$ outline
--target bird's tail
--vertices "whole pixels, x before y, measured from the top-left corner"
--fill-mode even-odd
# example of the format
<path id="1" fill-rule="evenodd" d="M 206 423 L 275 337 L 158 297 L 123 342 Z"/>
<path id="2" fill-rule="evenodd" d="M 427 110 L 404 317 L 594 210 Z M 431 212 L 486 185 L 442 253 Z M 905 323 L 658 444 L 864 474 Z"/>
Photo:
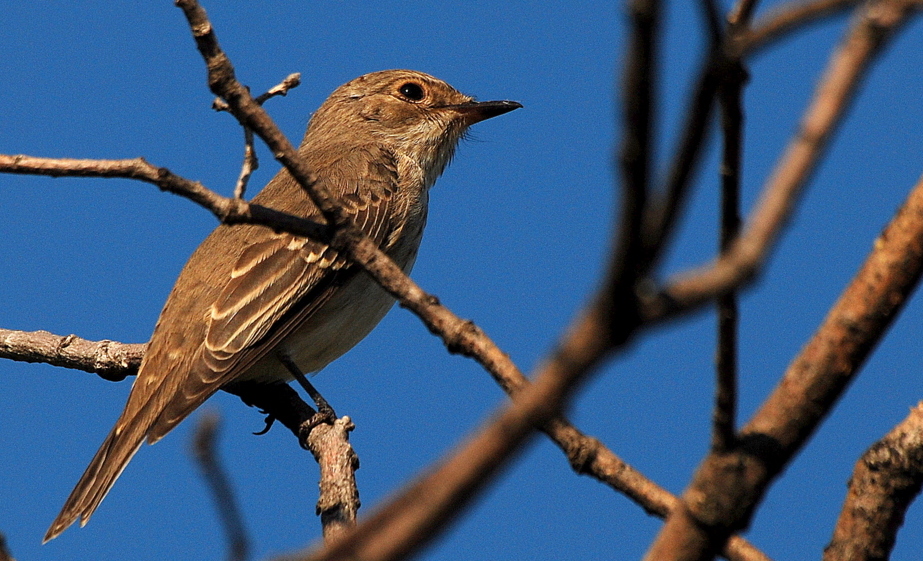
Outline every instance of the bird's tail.
<path id="1" fill-rule="evenodd" d="M 127 409 L 106 438 L 65 503 L 61 511 L 51 525 L 44 537 L 43 543 L 55 538 L 79 518 L 82 526 L 86 524 L 131 459 L 140 447 L 145 438 L 150 427 L 150 422 L 142 412 L 126 418 Z"/>

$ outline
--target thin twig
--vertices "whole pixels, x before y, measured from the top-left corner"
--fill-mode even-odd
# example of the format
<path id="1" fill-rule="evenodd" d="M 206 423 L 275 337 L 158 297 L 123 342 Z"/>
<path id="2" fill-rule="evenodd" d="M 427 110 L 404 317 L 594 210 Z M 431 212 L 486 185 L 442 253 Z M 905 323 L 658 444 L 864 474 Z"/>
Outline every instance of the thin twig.
<path id="1" fill-rule="evenodd" d="M 227 560 L 232 561 L 244 561 L 249 558 L 250 545 L 237 501 L 228 477 L 219 460 L 216 449 L 219 420 L 217 413 L 210 412 L 201 416 L 193 434 L 192 449 L 193 455 L 202 470 L 203 476 L 211 492 L 216 508 L 228 541 Z"/>
<path id="2" fill-rule="evenodd" d="M 737 51 L 748 56 L 753 56 L 768 46 L 779 41 L 789 34 L 808 25 L 829 17 L 852 9 L 861 4 L 864 0 L 811 0 L 806 2 L 800 1 L 783 5 L 757 21 L 750 28 L 735 38 Z"/>
<path id="3" fill-rule="evenodd" d="M 709 30 L 713 30 L 709 51 L 700 65 L 696 86 L 687 110 L 678 147 L 674 152 L 664 183 L 656 199 L 649 204 L 641 233 L 643 248 L 642 271 L 651 271 L 658 265 L 677 223 L 677 217 L 685 202 L 689 187 L 695 175 L 708 137 L 717 89 L 720 51 L 720 28 L 712 0 L 705 0 L 701 3 Z"/>
<path id="4" fill-rule="evenodd" d="M 257 104 L 262 105 L 270 98 L 278 96 L 286 96 L 289 91 L 301 84 L 301 73 L 292 73 L 285 78 L 281 83 L 271 88 L 266 92 L 255 98 L 254 100 Z"/>
<path id="5" fill-rule="evenodd" d="M 244 155 L 239 176 L 234 188 L 234 198 L 239 199 L 243 198 L 250 178 L 252 174 L 259 166 L 258 158 L 254 146 L 254 139 L 252 130 L 243 126 L 244 140 L 245 144 Z"/>
<path id="6" fill-rule="evenodd" d="M 234 189 L 234 197 L 240 200 L 244 196 L 248 182 L 253 173 L 259 166 L 258 160 L 254 146 L 254 139 L 252 130 L 244 125 L 243 129 L 245 146 L 242 168 Z M 293 73 L 288 76 L 280 83 L 253 99 L 257 104 L 261 105 L 274 96 L 286 96 L 288 91 L 300 85 L 300 73 Z M 217 98 L 213 101 L 212 108 L 217 111 L 229 111 L 229 106 L 222 98 Z"/>
<path id="7" fill-rule="evenodd" d="M 743 107 L 742 98 L 744 86 L 747 80 L 747 72 L 739 56 L 729 48 L 730 40 L 722 45 L 723 61 L 719 94 L 721 113 L 723 147 L 721 167 L 721 201 L 719 250 L 725 253 L 740 233 L 740 194 L 742 175 L 743 129 Z M 736 292 L 731 291 L 720 296 L 717 301 L 718 325 L 716 359 L 716 396 L 713 417 L 712 448 L 717 451 L 728 451 L 736 445 L 735 434 L 737 410 L 737 351 L 738 308 Z M 756 5 L 756 0 L 741 0 L 728 16 L 728 37 L 733 37 L 746 25 Z"/>
<path id="8" fill-rule="evenodd" d="M 277 96 L 286 96 L 289 91 L 301 84 L 301 73 L 292 73 L 286 77 L 283 81 L 253 99 L 255 103 L 262 105 L 268 100 Z M 230 112 L 230 105 L 219 96 L 212 101 L 212 109 L 221 112 Z"/>

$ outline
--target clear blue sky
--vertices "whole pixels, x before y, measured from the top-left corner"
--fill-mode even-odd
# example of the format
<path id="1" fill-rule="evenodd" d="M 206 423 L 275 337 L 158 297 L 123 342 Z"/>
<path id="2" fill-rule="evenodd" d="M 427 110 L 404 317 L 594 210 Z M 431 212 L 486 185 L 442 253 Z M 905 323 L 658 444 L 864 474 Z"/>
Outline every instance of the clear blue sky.
<path id="1" fill-rule="evenodd" d="M 204 4 L 242 81 L 259 93 L 293 72 L 302 72 L 303 85 L 267 108 L 294 141 L 300 139 L 309 114 L 337 85 L 367 72 L 395 67 L 424 70 L 481 99 L 515 99 L 526 108 L 478 125 L 432 193 L 430 221 L 413 278 L 460 315 L 475 320 L 525 370 L 531 370 L 596 285 L 614 215 L 613 145 L 617 142 L 613 92 L 626 25 L 618 2 L 375 2 L 273 2 Z M 0 42 L 0 152 L 56 157 L 123 158 L 140 156 L 228 195 L 239 170 L 242 134 L 228 115 L 212 113 L 203 68 L 181 12 L 166 2 L 7 2 Z M 40 547 L 41 537 L 123 406 L 130 382 L 112 384 L 87 373 L 0 360 L 0 525 L 17 559 L 219 559 L 224 541 L 209 499 L 187 451 L 195 416 L 155 446 L 142 448 L 90 523 Z M 147 341 L 167 294 L 188 255 L 216 224 L 214 217 L 191 203 L 137 182 L 0 176 L 0 327 L 132 342 Z M 922 27 L 918 21 L 903 33 L 873 72 L 761 280 L 742 301 L 741 415 L 748 418 L 821 319 L 922 170 L 923 119 Z M 451 447 L 506 398 L 472 361 L 449 355 L 412 314 L 396 308 L 365 341 L 314 379 L 339 413 L 354 418 L 363 513 Z M 707 448 L 712 389 L 713 315 L 707 313 L 647 333 L 586 387 L 570 410 L 576 424 L 671 491 L 681 492 Z M 423 559 L 632 559 L 641 556 L 661 524 L 631 502 L 591 479 L 574 475 L 558 449 L 538 438 L 444 538 L 423 554 Z M 827 542 L 855 459 L 921 399 L 920 302 L 914 300 L 828 421 L 768 495 L 747 537 L 775 559 L 816 559 Z M 317 538 L 316 465 L 283 428 L 256 438 L 263 419 L 231 396 L 219 395 L 205 405 L 223 416 L 221 449 L 242 503 L 258 558 L 291 550 Z M 748 208 L 792 130 L 845 19 L 840 17 L 754 59 L 747 97 L 747 147 L 744 201 Z M 694 1 L 669 6 L 659 132 L 673 134 L 702 44 Z M 703 262 L 712 255 L 715 242 L 716 173 L 713 149 L 665 273 Z M 892 559 L 917 559 L 923 546 L 923 509 L 912 507 Z M 265 149 L 253 190 L 279 169 Z"/>

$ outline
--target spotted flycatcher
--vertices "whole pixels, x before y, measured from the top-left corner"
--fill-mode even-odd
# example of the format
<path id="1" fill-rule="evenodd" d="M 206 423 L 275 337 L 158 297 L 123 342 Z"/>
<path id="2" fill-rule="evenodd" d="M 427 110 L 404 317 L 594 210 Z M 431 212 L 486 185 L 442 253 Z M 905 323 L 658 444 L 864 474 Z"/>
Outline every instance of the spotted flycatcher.
<path id="1" fill-rule="evenodd" d="M 198 247 L 182 271 L 164 307 L 122 413 L 47 532 L 45 542 L 57 536 L 78 518 L 85 524 L 143 442 L 156 443 L 216 391 L 243 382 L 288 382 L 293 376 L 287 365 L 295 364 L 300 373 L 317 372 L 361 341 L 393 306 L 393 298 L 339 252 L 320 242 L 254 225 L 221 225 Z M 393 70 L 366 74 L 336 89 L 311 119 L 298 153 L 351 215 L 355 224 L 408 273 L 414 264 L 426 219 L 429 189 L 447 165 L 468 126 L 522 106 L 510 101 L 477 102 L 432 76 L 415 71 Z M 283 168 L 252 202 L 320 222 L 323 217 L 304 191 Z"/>

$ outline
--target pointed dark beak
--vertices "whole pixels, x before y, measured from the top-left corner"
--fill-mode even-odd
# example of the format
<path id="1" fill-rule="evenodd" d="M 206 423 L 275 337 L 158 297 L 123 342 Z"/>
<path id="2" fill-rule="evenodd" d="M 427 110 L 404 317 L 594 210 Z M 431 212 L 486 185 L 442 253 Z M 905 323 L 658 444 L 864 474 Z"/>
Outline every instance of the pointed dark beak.
<path id="1" fill-rule="evenodd" d="M 466 125 L 470 125 L 514 110 L 523 107 L 519 102 L 504 100 L 502 101 L 493 101 L 477 102 L 473 101 L 455 105 L 444 106 L 447 109 L 451 109 L 462 115 Z"/>

